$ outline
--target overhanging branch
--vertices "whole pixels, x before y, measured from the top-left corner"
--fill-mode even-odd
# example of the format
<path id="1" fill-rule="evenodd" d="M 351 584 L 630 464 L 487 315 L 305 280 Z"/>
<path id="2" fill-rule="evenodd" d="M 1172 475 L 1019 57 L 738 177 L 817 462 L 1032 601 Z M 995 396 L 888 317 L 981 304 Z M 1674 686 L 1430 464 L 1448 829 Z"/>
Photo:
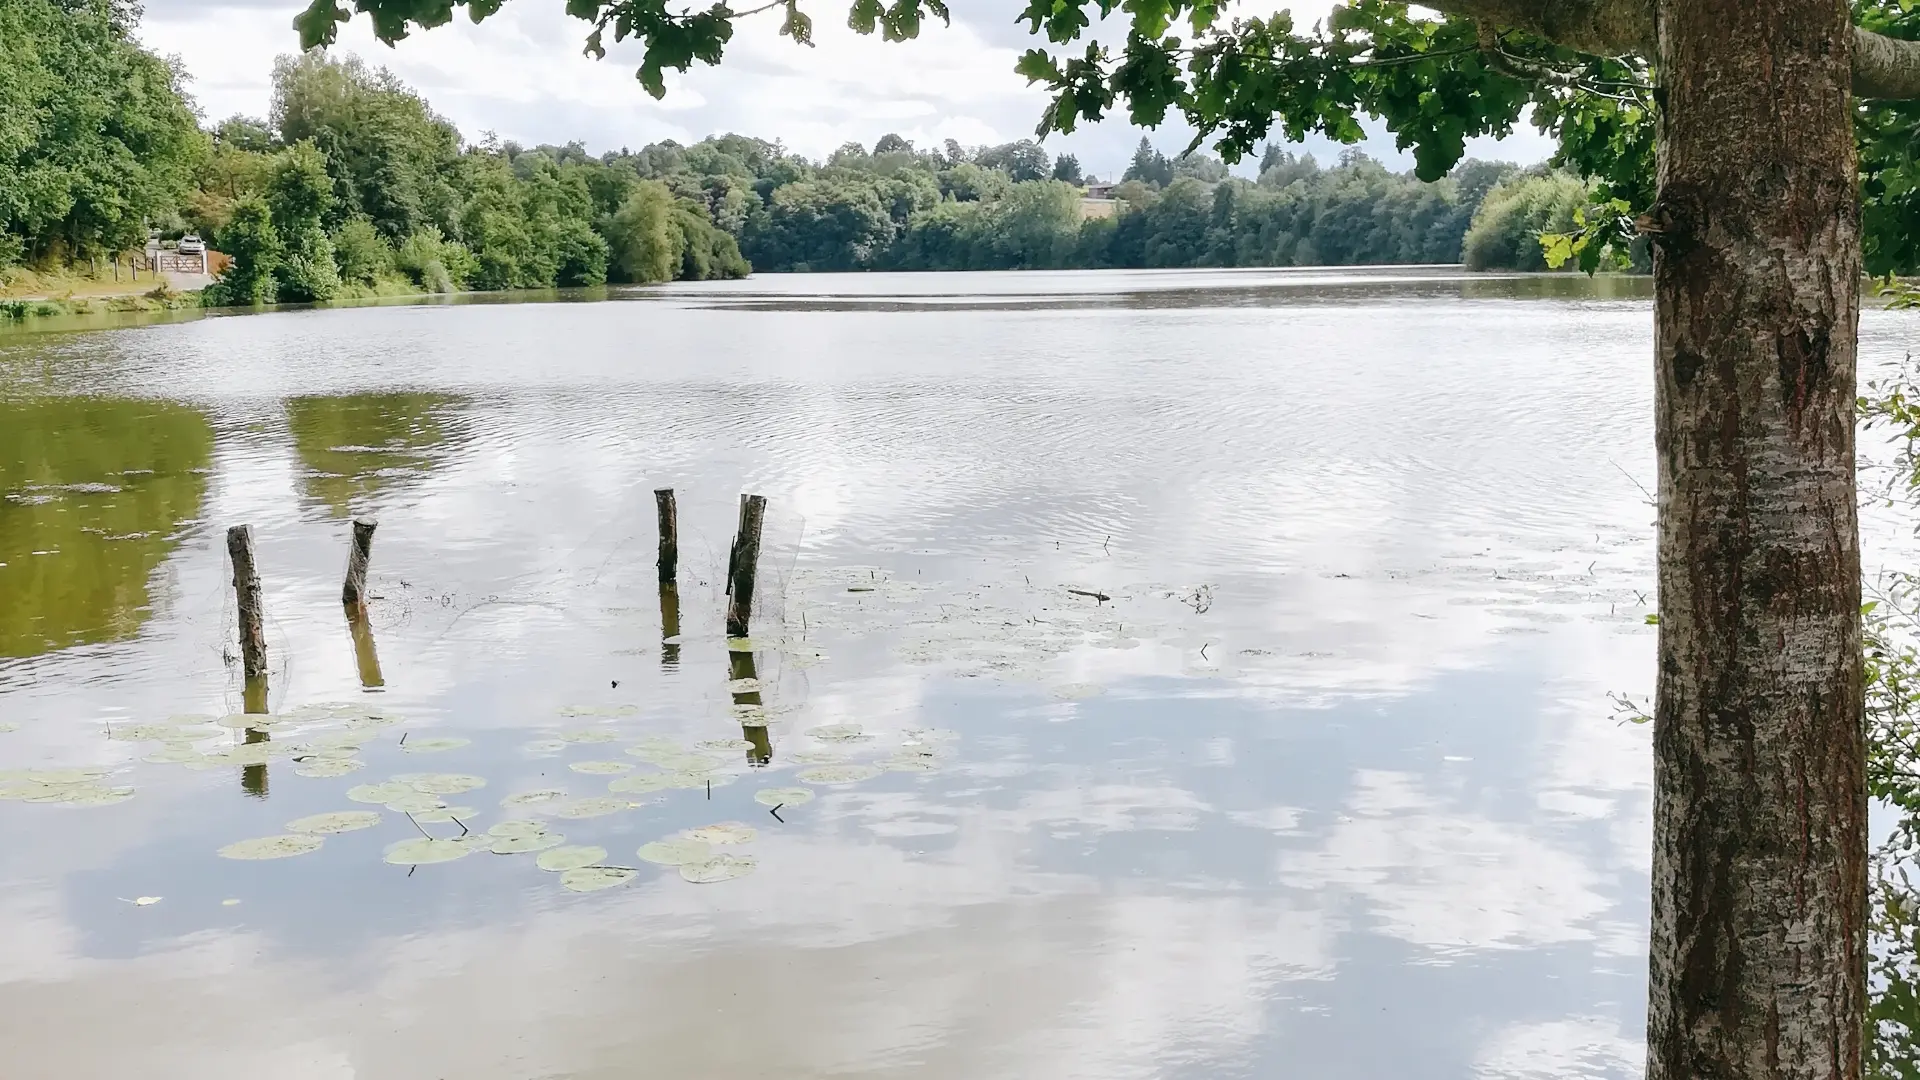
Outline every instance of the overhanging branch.
<path id="1" fill-rule="evenodd" d="M 1853 90 L 1857 97 L 1884 99 L 1907 99 L 1920 98 L 1920 42 L 1893 38 L 1856 27 L 1854 31 L 1853 54 Z"/>
<path id="2" fill-rule="evenodd" d="M 1596 55 L 1638 54 L 1650 58 L 1657 52 L 1651 0 L 1420 0 L 1420 6 L 1451 16 L 1469 18 L 1506 29 L 1526 32 L 1570 49 Z M 1898 39 L 1855 27 L 1853 44 L 1853 90 L 1857 97 L 1883 99 L 1920 99 L 1920 42 Z"/>

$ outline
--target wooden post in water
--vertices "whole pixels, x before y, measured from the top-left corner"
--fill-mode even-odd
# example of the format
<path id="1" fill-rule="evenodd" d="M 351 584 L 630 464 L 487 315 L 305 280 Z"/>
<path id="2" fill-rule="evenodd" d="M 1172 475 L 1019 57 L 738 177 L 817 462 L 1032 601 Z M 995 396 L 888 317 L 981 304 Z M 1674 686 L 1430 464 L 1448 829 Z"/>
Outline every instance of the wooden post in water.
<path id="1" fill-rule="evenodd" d="M 367 613 L 364 609 L 348 605 L 346 609 L 350 634 L 354 647 L 358 672 L 362 687 L 369 690 L 384 687 L 384 682 Z"/>
<path id="2" fill-rule="evenodd" d="M 655 490 L 659 537 L 657 565 L 659 582 L 664 585 L 676 583 L 677 577 L 677 511 L 674 491 L 670 488 Z"/>
<path id="3" fill-rule="evenodd" d="M 348 565 L 343 588 L 343 603 L 356 610 L 364 612 L 366 600 L 365 580 L 377 521 L 371 518 L 356 518 L 352 521 L 352 534 Z"/>
<path id="4" fill-rule="evenodd" d="M 662 665 L 668 668 L 676 667 L 680 658 L 680 616 L 677 583 L 664 581 L 659 584 L 659 592 L 662 634 Z"/>
<path id="5" fill-rule="evenodd" d="M 772 753 L 765 712 L 764 699 L 758 685 L 755 655 L 749 650 L 729 650 L 729 674 L 732 685 L 749 688 L 734 690 L 732 696 L 736 714 L 741 721 L 743 738 L 752 745 L 746 754 L 749 764 L 766 765 L 771 761 Z"/>
<path id="6" fill-rule="evenodd" d="M 227 534 L 228 549 L 233 568 L 233 580 L 237 604 L 244 673 L 247 679 L 264 678 L 267 672 L 266 648 L 262 620 L 262 586 L 256 570 L 251 529 L 247 524 L 230 527 Z"/>
<path id="7" fill-rule="evenodd" d="M 266 674 L 245 678 L 243 693 L 243 712 L 250 715 L 260 715 L 269 713 L 269 681 Z M 268 780 L 267 767 L 263 764 L 241 766 L 241 785 L 244 793 L 255 798 L 266 798 L 268 794 Z M 270 741 L 266 731 L 246 728 L 242 738 L 242 745 L 253 745 Z"/>
<path id="8" fill-rule="evenodd" d="M 748 636 L 766 498 L 758 495 L 742 495 L 738 525 L 730 559 L 728 588 L 729 602 L 726 615 L 726 635 L 735 638 Z"/>

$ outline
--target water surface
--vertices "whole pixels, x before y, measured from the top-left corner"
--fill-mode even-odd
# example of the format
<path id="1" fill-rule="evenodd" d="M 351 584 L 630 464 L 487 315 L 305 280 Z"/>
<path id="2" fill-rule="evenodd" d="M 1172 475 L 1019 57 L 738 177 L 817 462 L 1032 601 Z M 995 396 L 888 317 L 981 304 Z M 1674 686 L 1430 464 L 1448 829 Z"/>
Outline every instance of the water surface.
<path id="1" fill-rule="evenodd" d="M 0 1040 L 17 1075 L 314 1078 L 729 1076 L 992 1077 L 1626 1077 L 1640 1074 L 1650 790 L 1646 731 L 1616 721 L 1607 694 L 1651 685 L 1650 315 L 1643 282 L 1385 270 L 786 276 L 529 302 L 387 305 L 0 336 L 0 722 L 0 770 L 95 767 L 133 797 L 100 807 L 0 800 Z M 522 853 L 406 868 L 381 861 L 389 844 L 548 812 L 500 799 L 543 787 L 599 798 L 622 776 L 572 770 L 668 743 L 708 756 L 714 785 L 634 793 L 605 817 L 541 819 L 638 874 L 616 889 L 574 894 Z M 243 710 L 224 530 L 244 522 L 256 533 L 272 664 L 267 739 L 218 729 L 173 762 L 142 724 Z M 752 652 L 730 652 L 719 631 L 727 550 L 741 492 L 769 498 Z M 636 858 L 638 845 L 722 820 L 753 824 L 753 874 L 706 886 Z M 418 772 L 474 774 L 460 827 L 348 801 L 348 788 Z M 382 821 L 282 861 L 232 861 L 216 850 L 317 812 L 371 809 Z M 676 488 L 681 512 L 680 634 L 665 642 L 653 556 L 656 487 Z M 377 516 L 370 628 L 351 634 L 338 599 L 350 517 Z M 826 753 L 895 767 L 770 814 L 755 792 L 794 785 Z M 1862 329 L 1869 364 L 1902 354 L 1912 317 L 1874 311 Z M 306 777 L 318 747 L 348 748 L 355 772 Z M 860 724 L 860 743 L 807 733 Z M 749 664 L 764 702 L 740 696 Z"/>

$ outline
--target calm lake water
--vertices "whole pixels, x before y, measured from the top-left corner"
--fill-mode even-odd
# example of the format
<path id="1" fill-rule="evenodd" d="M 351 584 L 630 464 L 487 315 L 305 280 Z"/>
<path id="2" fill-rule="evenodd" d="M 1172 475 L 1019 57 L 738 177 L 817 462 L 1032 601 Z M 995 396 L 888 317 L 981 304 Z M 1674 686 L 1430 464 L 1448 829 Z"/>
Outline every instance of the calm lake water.
<path id="1" fill-rule="evenodd" d="M 571 298 L 311 310 L 0 339 L 0 1044 L 7 1075 L 274 1080 L 616 1077 L 1628 1077 L 1640 1074 L 1650 796 L 1647 730 L 1617 721 L 1607 694 L 1651 687 L 1651 320 L 1644 282 L 1389 271 L 792 276 Z M 272 724 L 250 733 L 214 721 L 243 711 L 225 528 L 251 523 L 266 595 Z M 770 500 L 751 651 L 730 651 L 721 631 L 725 559 L 741 492 Z M 351 634 L 338 597 L 351 516 L 377 516 L 370 632 Z M 681 634 L 663 643 L 652 489 L 679 492 Z M 726 821 L 758 833 L 688 871 L 705 885 L 639 856 L 640 845 Z M 372 827 L 287 842 L 287 859 L 233 860 L 220 849 L 336 810 L 364 812 Z M 1912 315 L 1871 312 L 1862 326 L 1868 364 L 1897 360 L 1920 331 Z M 599 846 L 575 862 L 629 870 L 552 872 L 508 847 Z"/>

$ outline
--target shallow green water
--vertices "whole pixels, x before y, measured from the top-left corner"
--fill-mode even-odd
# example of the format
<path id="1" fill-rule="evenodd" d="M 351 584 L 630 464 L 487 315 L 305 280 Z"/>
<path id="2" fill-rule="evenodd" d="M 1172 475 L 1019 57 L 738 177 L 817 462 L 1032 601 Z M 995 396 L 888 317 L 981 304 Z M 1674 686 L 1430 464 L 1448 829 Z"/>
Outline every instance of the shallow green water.
<path id="1" fill-rule="evenodd" d="M 1615 723 L 1605 693 L 1649 684 L 1650 523 L 1649 314 L 1640 283 L 1386 271 L 777 277 L 616 295 L 610 301 L 395 305 L 0 335 L 0 727 L 0 940 L 0 1038 L 18 1075 L 355 1077 L 848 1076 L 985 1077 L 1638 1076 L 1649 800 L 1645 731 Z M 253 525 L 268 614 L 271 726 L 153 726 L 243 711 L 224 529 Z M 741 492 L 770 499 L 751 651 L 721 637 L 725 557 Z M 352 633 L 338 601 L 350 516 L 378 516 L 370 626 Z M 663 642 L 652 489 L 680 496 L 679 635 Z M 1871 312 L 1862 331 L 1869 362 L 1901 355 L 1911 317 Z"/>

